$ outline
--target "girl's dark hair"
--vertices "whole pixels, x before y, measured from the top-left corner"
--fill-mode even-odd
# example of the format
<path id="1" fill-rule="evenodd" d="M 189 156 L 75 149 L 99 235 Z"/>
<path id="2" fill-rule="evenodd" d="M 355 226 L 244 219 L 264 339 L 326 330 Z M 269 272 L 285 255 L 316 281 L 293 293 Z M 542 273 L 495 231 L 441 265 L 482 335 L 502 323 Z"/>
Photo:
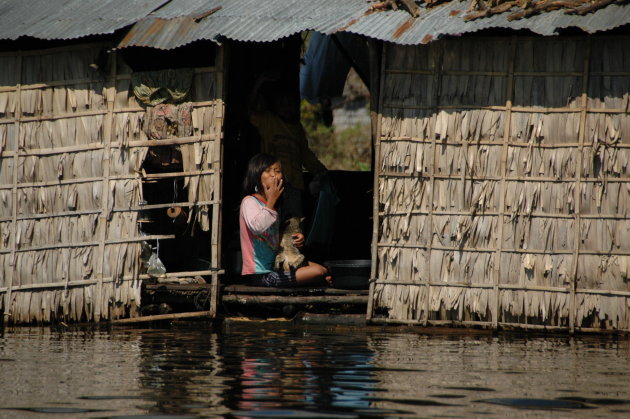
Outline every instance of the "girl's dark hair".
<path id="1" fill-rule="evenodd" d="M 262 173 L 275 163 L 279 161 L 276 157 L 265 153 L 261 153 L 254 156 L 249 160 L 247 169 L 243 183 L 243 192 L 244 196 L 250 195 L 256 193 L 256 187 L 259 193 L 263 193 L 263 187 L 261 181 L 261 177 Z"/>

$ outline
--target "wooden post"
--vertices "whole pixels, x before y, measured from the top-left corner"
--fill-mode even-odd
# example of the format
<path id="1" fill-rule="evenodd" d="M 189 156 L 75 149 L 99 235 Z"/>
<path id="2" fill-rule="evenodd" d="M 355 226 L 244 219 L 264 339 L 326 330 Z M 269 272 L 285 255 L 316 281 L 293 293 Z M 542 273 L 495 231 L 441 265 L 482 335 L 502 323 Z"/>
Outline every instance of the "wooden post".
<path id="1" fill-rule="evenodd" d="M 430 192 L 428 221 L 429 225 L 429 237 L 427 245 L 428 258 L 427 262 L 428 268 L 426 281 L 425 279 L 426 298 L 424 310 L 424 317 L 422 320 L 423 325 L 427 327 L 429 320 L 431 289 L 431 283 L 433 282 L 432 271 L 433 232 L 434 227 L 433 223 L 435 203 L 435 189 L 437 149 L 437 141 L 435 128 L 431 140 L 431 158 L 429 166 L 430 178 Z M 437 55 L 434 60 L 433 77 L 433 111 L 437 119 L 440 109 L 440 99 L 443 70 L 444 41 L 436 43 Z"/>
<path id="2" fill-rule="evenodd" d="M 22 115 L 21 106 L 22 57 L 22 51 L 18 52 L 17 75 L 18 79 L 15 92 L 16 97 L 15 102 L 14 125 L 14 132 L 15 136 L 13 162 L 12 207 L 11 234 L 11 254 L 9 262 L 11 269 L 11 275 L 9 279 L 8 290 L 5 296 L 3 323 L 7 323 L 12 317 L 11 303 L 12 295 L 12 288 L 17 276 L 16 270 L 17 258 L 16 252 L 17 248 L 17 235 L 18 229 L 17 224 L 18 202 L 17 188 L 18 180 L 18 170 L 21 145 L 20 142 L 20 123 Z"/>
<path id="3" fill-rule="evenodd" d="M 516 36 L 512 36 L 510 48 L 508 65 L 505 118 L 506 118 L 500 166 L 500 189 L 498 223 L 498 240 L 497 249 L 495 255 L 494 269 L 495 315 L 492 321 L 493 326 L 496 330 L 499 324 L 500 294 L 501 290 L 499 286 L 501 281 L 501 262 L 503 242 L 503 231 L 505 207 L 506 182 L 507 172 L 507 159 L 511 130 L 511 125 L 513 94 L 514 66 L 517 44 L 517 40 Z"/>
<path id="4" fill-rule="evenodd" d="M 373 192 L 373 216 L 371 254 L 372 254 L 369 293 L 367 308 L 366 319 L 368 322 L 372 319 L 373 313 L 373 303 L 375 284 L 378 272 L 378 252 L 379 230 L 379 182 L 380 160 L 380 146 L 381 132 L 382 106 L 383 103 L 382 94 L 385 72 L 381 70 L 385 68 L 386 56 L 386 47 L 375 40 L 369 39 L 368 43 L 370 58 L 370 107 L 372 150 Z"/>
<path id="5" fill-rule="evenodd" d="M 582 89 L 581 102 L 581 115 L 579 133 L 579 141 L 575 192 L 576 196 L 575 200 L 575 206 L 574 245 L 570 297 L 569 328 L 570 335 L 575 332 L 576 314 L 576 294 L 580 248 L 581 206 L 581 182 L 583 174 L 583 154 L 588 108 L 588 89 L 590 65 L 591 45 L 592 37 L 589 35 L 587 42 L 587 51 L 585 52 Z"/>
<path id="6" fill-rule="evenodd" d="M 216 84 L 215 115 L 214 126 L 214 144 L 213 163 L 214 199 L 215 203 L 211 206 L 212 210 L 211 241 L 211 263 L 213 268 L 218 268 L 221 263 L 221 238 L 222 192 L 224 119 L 225 102 L 224 101 L 225 95 L 226 59 L 225 61 L 226 49 L 226 44 L 218 47 L 217 53 L 216 74 L 215 72 Z M 219 273 L 217 269 L 211 276 L 211 282 L 209 316 L 212 318 L 216 317 L 218 304 L 219 282 Z"/>
<path id="7" fill-rule="evenodd" d="M 93 294 L 100 297 L 99 301 L 93 301 L 93 308 L 98 304 L 102 308 L 103 284 L 105 261 L 105 249 L 109 220 L 111 215 L 109 209 L 109 204 L 111 145 L 113 137 L 115 104 L 116 104 L 116 90 L 117 56 L 115 51 L 111 51 L 111 58 L 109 78 L 106 89 L 106 100 L 107 112 L 103 126 L 103 140 L 104 144 L 102 165 L 103 171 L 102 202 L 102 208 L 99 217 L 100 237 L 100 241 L 98 249 L 98 270 L 96 274 L 99 282 L 96 284 L 97 292 Z M 100 317 L 110 318 L 110 313 L 105 313 L 101 312 Z"/>

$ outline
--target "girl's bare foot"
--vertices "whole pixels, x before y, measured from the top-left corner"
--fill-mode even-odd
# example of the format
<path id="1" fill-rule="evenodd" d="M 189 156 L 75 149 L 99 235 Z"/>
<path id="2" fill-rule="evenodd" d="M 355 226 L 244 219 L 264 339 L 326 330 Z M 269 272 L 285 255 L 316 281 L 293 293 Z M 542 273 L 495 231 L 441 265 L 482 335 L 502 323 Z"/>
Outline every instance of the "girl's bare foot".
<path id="1" fill-rule="evenodd" d="M 328 285 L 328 286 L 333 287 L 332 276 L 328 274 L 324 277 L 324 279 Z"/>

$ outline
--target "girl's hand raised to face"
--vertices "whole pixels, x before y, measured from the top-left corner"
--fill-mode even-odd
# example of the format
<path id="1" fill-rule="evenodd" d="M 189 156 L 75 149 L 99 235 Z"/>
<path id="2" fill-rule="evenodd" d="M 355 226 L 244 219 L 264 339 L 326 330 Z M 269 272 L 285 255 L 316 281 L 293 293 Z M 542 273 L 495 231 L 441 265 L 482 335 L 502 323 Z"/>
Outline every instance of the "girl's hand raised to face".
<path id="1" fill-rule="evenodd" d="M 281 163 L 277 161 L 263 171 L 261 175 L 260 182 L 263 188 L 262 194 L 267 202 L 267 207 L 273 209 L 275 206 L 276 202 L 283 192 L 284 186 Z"/>
<path id="2" fill-rule="evenodd" d="M 282 194 L 284 190 L 284 183 L 282 178 L 275 177 L 269 184 L 264 184 L 265 192 L 265 197 L 267 201 L 267 206 L 273 209 L 277 201 Z"/>

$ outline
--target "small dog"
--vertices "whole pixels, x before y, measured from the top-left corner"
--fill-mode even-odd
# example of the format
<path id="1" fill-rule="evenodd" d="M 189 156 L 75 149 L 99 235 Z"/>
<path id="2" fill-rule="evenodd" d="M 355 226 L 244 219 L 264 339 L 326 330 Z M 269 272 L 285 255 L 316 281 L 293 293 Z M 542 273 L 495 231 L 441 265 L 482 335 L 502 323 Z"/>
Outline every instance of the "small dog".
<path id="1" fill-rule="evenodd" d="M 292 217 L 285 221 L 281 234 L 280 249 L 276 257 L 274 265 L 274 270 L 287 272 L 296 270 L 305 263 L 305 258 L 295 246 L 293 243 L 293 235 L 301 232 L 300 224 L 303 219 L 304 218 Z"/>

